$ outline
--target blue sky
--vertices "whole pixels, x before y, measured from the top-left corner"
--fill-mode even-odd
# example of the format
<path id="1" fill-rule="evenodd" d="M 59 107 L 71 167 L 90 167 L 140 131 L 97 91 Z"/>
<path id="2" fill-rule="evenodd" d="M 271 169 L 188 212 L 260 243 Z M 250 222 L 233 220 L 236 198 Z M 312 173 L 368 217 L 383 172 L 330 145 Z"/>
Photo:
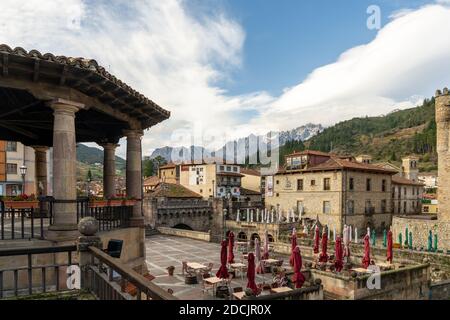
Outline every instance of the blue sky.
<path id="1" fill-rule="evenodd" d="M 301 81 L 312 71 L 316 68 L 335 61 L 342 52 L 357 45 L 370 42 L 377 34 L 376 30 L 369 30 L 366 26 L 367 15 L 366 11 L 369 6 L 375 4 L 381 8 L 383 25 L 389 20 L 389 16 L 394 12 L 407 8 L 413 9 L 434 1 L 414 0 L 386 0 L 382 1 L 366 0 L 317 0 L 313 1 L 293 0 L 223 0 L 221 5 L 241 24 L 246 32 L 246 40 L 243 52 L 243 63 L 241 68 L 233 73 L 231 81 L 224 81 L 221 85 L 232 94 L 241 94 L 247 92 L 265 90 L 274 95 L 280 95 L 283 89 L 296 84 Z"/>
<path id="2" fill-rule="evenodd" d="M 101 0 L 31 0 L 25 1 L 3 0 L 0 15 L 0 43 L 61 55 L 93 58 L 120 79 L 171 112 L 171 118 L 146 132 L 143 142 L 144 155 L 159 147 L 201 145 L 212 148 L 221 146 L 227 141 L 252 134 L 264 134 L 269 131 L 290 130 L 310 122 L 327 126 L 355 117 L 382 115 L 397 109 L 414 107 L 433 95 L 435 90 L 450 85 L 450 40 L 450 0 L 213 0 Z M 377 4 L 381 10 L 381 30 L 368 30 L 366 22 L 368 18 L 367 7 Z M 125 154 L 125 144 L 122 140 L 118 154 Z"/>

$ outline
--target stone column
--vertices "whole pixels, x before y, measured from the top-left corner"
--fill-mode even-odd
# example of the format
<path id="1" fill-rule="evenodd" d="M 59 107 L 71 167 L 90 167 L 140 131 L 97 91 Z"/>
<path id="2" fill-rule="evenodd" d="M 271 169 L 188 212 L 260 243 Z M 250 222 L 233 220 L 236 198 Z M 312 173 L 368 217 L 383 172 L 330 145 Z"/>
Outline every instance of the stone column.
<path id="1" fill-rule="evenodd" d="M 127 148 L 126 171 L 126 184 L 127 196 L 132 197 L 138 200 L 133 209 L 133 218 L 131 222 L 131 226 L 137 226 L 144 227 L 144 218 L 142 214 L 142 162 L 141 139 L 143 135 L 142 130 L 128 130 L 124 132 L 127 138 Z"/>
<path id="2" fill-rule="evenodd" d="M 115 182 L 116 173 L 115 158 L 115 150 L 119 145 L 115 143 L 106 143 L 101 145 L 104 149 L 104 153 L 103 176 L 103 189 L 104 197 L 109 198 L 114 197 L 116 193 Z"/>
<path id="3" fill-rule="evenodd" d="M 55 203 L 53 209 L 53 223 L 49 228 L 47 239 L 56 241 L 73 240 L 79 235 L 77 230 L 76 181 L 76 145 L 75 122 L 75 113 L 84 105 L 74 102 L 58 99 L 51 103 L 54 113 L 53 150 L 53 195 L 55 199 Z"/>
<path id="4" fill-rule="evenodd" d="M 49 148 L 45 146 L 33 146 L 35 153 L 35 161 L 36 183 L 36 190 L 38 196 L 47 196 L 47 158 L 47 152 Z"/>
<path id="5" fill-rule="evenodd" d="M 439 208 L 438 219 L 442 222 L 450 222 L 450 95 L 449 91 L 446 87 L 442 92 L 439 89 L 436 93 L 435 103 L 436 107 L 437 140 L 438 166 L 438 194 Z"/>

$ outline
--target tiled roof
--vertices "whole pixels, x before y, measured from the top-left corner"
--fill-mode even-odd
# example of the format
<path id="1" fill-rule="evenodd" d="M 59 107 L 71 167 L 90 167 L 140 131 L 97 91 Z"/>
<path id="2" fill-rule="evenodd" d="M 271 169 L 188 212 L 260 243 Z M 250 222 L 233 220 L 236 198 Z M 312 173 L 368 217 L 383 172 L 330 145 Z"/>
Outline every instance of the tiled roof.
<path id="1" fill-rule="evenodd" d="M 159 177 L 155 176 L 150 176 L 152 177 L 149 177 L 145 179 L 144 180 L 143 185 L 146 186 L 156 186 L 159 182 L 160 184 L 160 180 Z"/>
<path id="2" fill-rule="evenodd" d="M 159 169 L 166 169 L 175 168 L 176 166 L 177 165 L 173 163 L 169 163 L 165 165 L 159 167 Z"/>
<path id="3" fill-rule="evenodd" d="M 292 156 L 308 155 L 325 156 L 331 157 L 329 156 L 332 156 L 328 153 L 323 152 L 319 151 L 311 150 L 304 150 L 306 151 L 296 152 L 295 152 L 291 154 L 287 155 L 287 157 Z"/>
<path id="4" fill-rule="evenodd" d="M 80 71 L 89 72 L 98 76 L 104 80 L 89 86 L 95 86 L 100 89 L 107 88 L 105 92 L 125 92 L 130 101 L 130 104 L 142 105 L 143 106 L 134 108 L 145 113 L 153 111 L 157 113 L 162 119 L 168 119 L 170 116 L 170 112 L 164 109 L 108 72 L 105 68 L 99 65 L 96 60 L 77 57 L 56 56 L 50 53 L 43 54 L 36 50 L 27 51 L 20 47 L 13 49 L 5 44 L 0 44 L 0 54 L 10 55 L 9 60 L 13 58 L 22 63 L 28 63 L 27 60 L 40 62 L 40 68 L 42 69 L 44 63 L 55 69 L 55 65 L 62 68 L 56 68 L 57 70 L 61 69 L 64 74 L 70 75 Z M 90 78 L 85 75 L 84 78 Z M 67 80 L 65 85 L 68 85 Z M 83 89 L 79 89 L 83 92 Z"/>
<path id="5" fill-rule="evenodd" d="M 244 188 L 241 187 L 240 190 L 240 194 L 243 195 L 262 195 L 261 192 L 259 192 L 252 190 Z"/>
<path id="6" fill-rule="evenodd" d="M 201 198 L 203 197 L 199 194 L 198 194 L 179 184 L 164 183 L 160 183 L 157 187 L 153 193 L 151 193 L 151 197 L 156 197 L 177 198 Z"/>
<path id="7" fill-rule="evenodd" d="M 405 185 L 422 186 L 424 186 L 424 184 L 420 182 L 415 182 L 412 180 L 402 177 L 401 177 L 396 176 L 392 177 L 392 183 L 396 184 Z"/>
<path id="8" fill-rule="evenodd" d="M 259 170 L 253 169 L 241 168 L 241 171 L 240 172 L 245 175 L 260 176 L 261 176 L 261 174 Z"/>
<path id="9" fill-rule="evenodd" d="M 308 168 L 303 169 L 288 171 L 284 169 L 280 170 L 279 173 L 294 172 L 308 172 L 317 171 L 340 170 L 346 169 L 349 170 L 357 170 L 380 173 L 392 174 L 392 175 L 397 173 L 397 171 L 383 168 L 375 165 L 360 163 L 355 161 L 351 161 L 334 157 L 332 157 L 325 162 L 312 166 L 306 167 Z"/>

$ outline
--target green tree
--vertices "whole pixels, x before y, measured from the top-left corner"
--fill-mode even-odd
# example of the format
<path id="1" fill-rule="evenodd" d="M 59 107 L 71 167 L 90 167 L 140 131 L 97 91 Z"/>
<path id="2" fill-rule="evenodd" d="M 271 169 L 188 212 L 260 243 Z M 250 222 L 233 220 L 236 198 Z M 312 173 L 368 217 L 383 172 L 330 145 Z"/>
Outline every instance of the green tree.
<path id="1" fill-rule="evenodd" d="M 90 169 L 89 168 L 87 175 L 87 181 L 89 181 L 89 182 L 93 180 L 92 177 L 92 173 Z"/>
<path id="2" fill-rule="evenodd" d="M 143 174 L 145 177 L 149 177 L 154 175 L 155 174 L 154 169 L 154 164 L 152 160 L 144 160 L 143 163 Z"/>

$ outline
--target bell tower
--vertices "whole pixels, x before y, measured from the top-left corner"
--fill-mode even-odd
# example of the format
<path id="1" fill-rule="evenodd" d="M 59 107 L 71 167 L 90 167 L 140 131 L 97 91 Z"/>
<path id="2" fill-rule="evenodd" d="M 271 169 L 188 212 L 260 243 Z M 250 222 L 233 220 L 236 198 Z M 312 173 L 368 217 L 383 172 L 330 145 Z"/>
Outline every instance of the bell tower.
<path id="1" fill-rule="evenodd" d="M 450 96 L 448 88 L 444 88 L 443 91 L 437 90 L 435 99 L 436 113 L 437 135 L 438 170 L 438 190 L 439 212 L 438 219 L 442 222 L 450 222 Z"/>

